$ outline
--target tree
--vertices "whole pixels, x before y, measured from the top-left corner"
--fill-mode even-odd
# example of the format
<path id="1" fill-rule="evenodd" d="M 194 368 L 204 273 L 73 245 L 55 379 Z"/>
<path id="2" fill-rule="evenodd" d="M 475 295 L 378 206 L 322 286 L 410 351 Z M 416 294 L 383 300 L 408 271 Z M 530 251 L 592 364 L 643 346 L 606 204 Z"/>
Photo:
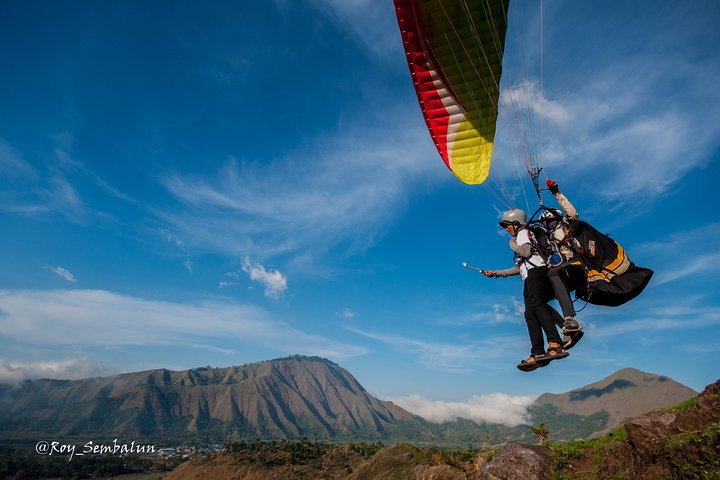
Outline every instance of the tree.
<path id="1" fill-rule="evenodd" d="M 545 446 L 548 444 L 548 439 L 551 432 L 545 425 L 544 423 L 540 423 L 537 427 L 532 427 L 532 431 L 538 438 L 540 442 L 540 445 Z"/>

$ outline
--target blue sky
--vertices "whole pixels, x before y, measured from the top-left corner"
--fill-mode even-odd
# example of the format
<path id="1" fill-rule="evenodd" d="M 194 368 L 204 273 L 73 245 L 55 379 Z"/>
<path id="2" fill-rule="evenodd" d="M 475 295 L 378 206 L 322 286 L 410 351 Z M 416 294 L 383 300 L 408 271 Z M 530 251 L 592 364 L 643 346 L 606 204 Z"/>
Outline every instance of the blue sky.
<path id="1" fill-rule="evenodd" d="M 697 390 L 716 379 L 720 340 L 718 179 L 720 175 L 720 31 L 720 6 L 713 2 L 545 2 L 543 17 L 543 82 L 533 66 L 525 79 L 539 125 L 538 159 L 586 219 L 621 242 L 636 263 L 656 270 L 645 294 L 620 309 L 589 306 L 579 314 L 588 334 L 568 359 L 528 375 L 514 367 L 529 352 L 529 341 L 518 305 L 522 298 L 520 279 L 487 279 L 460 266 L 462 261 L 492 269 L 511 265 L 507 237 L 497 228 L 498 213 L 505 208 L 487 188 L 464 186 L 444 167 L 429 137 L 414 95 L 391 1 L 276 0 L 265 2 L 115 2 L 4 2 L 0 10 L 0 205 L 2 268 L 0 272 L 0 377 L 5 380 L 43 377 L 74 378 L 163 367 L 171 369 L 241 364 L 293 354 L 326 356 L 351 371 L 372 394 L 412 407 L 431 418 L 446 419 L 459 412 L 471 418 L 513 421 L 529 399 L 544 392 L 562 392 L 594 382 L 626 366 L 669 376 Z M 540 64 L 538 10 L 526 3 L 509 34 L 508 63 L 521 48 L 530 66 Z M 507 134 L 500 128 L 491 178 L 507 187 L 517 207 L 527 206 Z"/>

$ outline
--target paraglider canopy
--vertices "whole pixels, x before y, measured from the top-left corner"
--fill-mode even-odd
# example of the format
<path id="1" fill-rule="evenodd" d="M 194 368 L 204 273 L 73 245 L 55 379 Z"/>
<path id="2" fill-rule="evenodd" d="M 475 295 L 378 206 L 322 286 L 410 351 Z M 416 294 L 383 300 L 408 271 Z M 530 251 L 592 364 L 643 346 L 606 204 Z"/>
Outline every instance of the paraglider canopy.
<path id="1" fill-rule="evenodd" d="M 465 184 L 479 184 L 485 181 L 489 174 L 498 114 L 498 105 L 509 0 L 487 0 L 470 2 L 459 0 L 395 0 L 396 11 L 410 72 L 423 115 L 438 152 L 449 169 Z"/>

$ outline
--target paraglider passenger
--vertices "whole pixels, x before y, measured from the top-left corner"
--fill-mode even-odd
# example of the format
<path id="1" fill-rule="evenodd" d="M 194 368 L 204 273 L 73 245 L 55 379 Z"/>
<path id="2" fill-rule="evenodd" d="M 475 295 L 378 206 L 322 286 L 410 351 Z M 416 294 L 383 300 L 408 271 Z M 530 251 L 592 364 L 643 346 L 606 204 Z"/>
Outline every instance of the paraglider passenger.
<path id="1" fill-rule="evenodd" d="M 582 328 L 575 319 L 576 313 L 569 292 L 585 286 L 586 278 L 584 267 L 576 256 L 572 238 L 568 234 L 568 229 L 572 228 L 579 218 L 577 210 L 559 190 L 558 184 L 551 180 L 547 180 L 546 185 L 555 198 L 565 214 L 564 218 L 561 212 L 549 209 L 541 214 L 540 221 L 547 231 L 550 238 L 557 246 L 563 261 L 558 265 L 552 267 L 548 270 L 548 275 L 557 299 L 560 305 L 564 319 L 563 328 L 563 334 L 569 335 L 579 332 Z"/>
<path id="2" fill-rule="evenodd" d="M 570 355 L 565 350 L 553 320 L 553 309 L 546 303 L 555 296 L 547 274 L 547 267 L 542 257 L 534 252 L 532 232 L 526 228 L 526 216 L 524 211 L 519 209 L 505 211 L 499 224 L 511 235 L 509 245 L 515 254 L 516 266 L 503 270 L 483 270 L 483 274 L 488 277 L 506 277 L 520 274 L 524 281 L 523 293 L 525 308 L 525 318 L 531 343 L 531 356 L 517 365 L 520 370 L 531 371 L 546 365 L 552 360 L 564 358 Z M 545 350 L 543 333 L 547 339 L 549 349 Z"/>

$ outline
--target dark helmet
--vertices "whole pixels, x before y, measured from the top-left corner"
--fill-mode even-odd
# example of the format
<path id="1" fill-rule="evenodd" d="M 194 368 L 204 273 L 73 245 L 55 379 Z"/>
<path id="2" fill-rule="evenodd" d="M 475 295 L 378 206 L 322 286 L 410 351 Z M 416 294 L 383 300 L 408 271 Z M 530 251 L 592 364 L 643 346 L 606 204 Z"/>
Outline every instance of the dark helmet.
<path id="1" fill-rule="evenodd" d="M 526 224 L 526 215 L 524 211 L 520 209 L 512 209 L 503 213 L 502 218 L 499 224 L 502 228 L 504 228 L 510 225 L 516 225 L 521 226 Z"/>

